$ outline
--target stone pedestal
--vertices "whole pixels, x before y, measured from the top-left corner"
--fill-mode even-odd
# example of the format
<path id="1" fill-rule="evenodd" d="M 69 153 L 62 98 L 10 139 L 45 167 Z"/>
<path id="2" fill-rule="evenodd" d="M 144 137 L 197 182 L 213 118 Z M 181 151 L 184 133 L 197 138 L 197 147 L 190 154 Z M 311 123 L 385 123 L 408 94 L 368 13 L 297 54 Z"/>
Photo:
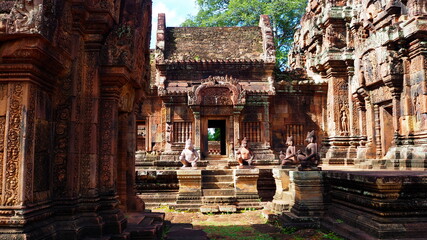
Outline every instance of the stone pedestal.
<path id="1" fill-rule="evenodd" d="M 290 171 L 289 173 L 290 185 L 294 186 L 295 195 L 294 200 L 294 204 L 289 213 L 284 213 L 281 219 L 284 225 L 306 228 L 316 228 L 320 226 L 320 218 L 324 212 L 323 180 L 323 175 L 321 171 Z"/>
<path id="2" fill-rule="evenodd" d="M 189 169 L 189 170 L 177 170 L 177 176 L 179 183 L 179 189 L 177 202 L 176 209 L 189 210 L 198 210 L 202 204 L 201 200 L 202 192 L 202 170 Z"/>
<path id="3" fill-rule="evenodd" d="M 234 169 L 233 171 L 235 191 L 236 199 L 238 202 L 240 208 L 251 207 L 259 207 L 259 203 L 260 199 L 258 194 L 257 183 L 259 176 L 259 169 L 255 168 L 250 169 Z"/>
<path id="4" fill-rule="evenodd" d="M 270 206 L 270 210 L 276 214 L 280 214 L 284 212 L 289 210 L 289 208 L 293 206 L 294 202 L 295 194 L 295 187 L 293 183 L 291 184 L 289 173 L 290 173 L 290 169 L 273 168 L 272 170 L 275 181 L 276 187 L 276 191 L 271 205 Z"/>

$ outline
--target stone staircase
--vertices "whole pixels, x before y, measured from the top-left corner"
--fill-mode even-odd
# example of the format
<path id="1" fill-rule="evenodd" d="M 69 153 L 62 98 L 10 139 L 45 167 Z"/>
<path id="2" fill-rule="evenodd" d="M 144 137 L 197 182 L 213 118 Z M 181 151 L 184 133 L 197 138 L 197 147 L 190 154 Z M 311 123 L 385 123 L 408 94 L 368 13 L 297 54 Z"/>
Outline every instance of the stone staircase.
<path id="1" fill-rule="evenodd" d="M 209 163 L 208 164 L 206 167 L 206 169 L 229 169 L 230 167 L 230 161 L 228 157 L 223 155 L 210 155 L 204 160 Z"/>

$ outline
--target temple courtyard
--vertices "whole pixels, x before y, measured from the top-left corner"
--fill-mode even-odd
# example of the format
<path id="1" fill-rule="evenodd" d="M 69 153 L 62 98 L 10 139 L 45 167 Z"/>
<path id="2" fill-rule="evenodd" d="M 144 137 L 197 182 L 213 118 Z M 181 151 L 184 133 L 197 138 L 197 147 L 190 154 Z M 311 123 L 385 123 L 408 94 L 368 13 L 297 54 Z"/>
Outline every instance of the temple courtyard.
<path id="1" fill-rule="evenodd" d="M 253 239 L 427 239 L 427 0 L 308 0 L 297 27 L 290 34 L 286 68 L 282 66 L 275 17 L 260 12 L 252 26 L 196 27 L 176 27 L 163 12 L 157 15 L 157 24 L 152 24 L 153 0 L 1 0 L 0 5 L 0 240 L 87 240 L 180 239 L 242 239 L 246 237 Z M 155 31 L 155 49 L 150 49 L 150 34 Z"/>

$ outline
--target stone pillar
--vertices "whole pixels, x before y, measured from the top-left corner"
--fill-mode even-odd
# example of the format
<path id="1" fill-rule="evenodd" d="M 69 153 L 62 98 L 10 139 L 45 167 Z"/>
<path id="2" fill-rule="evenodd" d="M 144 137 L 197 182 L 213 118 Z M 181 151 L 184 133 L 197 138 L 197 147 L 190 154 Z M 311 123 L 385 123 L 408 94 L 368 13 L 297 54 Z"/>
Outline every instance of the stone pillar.
<path id="1" fill-rule="evenodd" d="M 394 142 L 396 143 L 398 139 L 400 130 L 400 122 L 401 110 L 400 106 L 401 104 L 400 99 L 401 93 L 399 92 L 392 92 L 392 97 L 393 97 L 392 101 L 393 109 L 393 125 L 395 134 L 394 138 Z"/>
<path id="2" fill-rule="evenodd" d="M 240 145 L 239 139 L 243 137 L 240 136 L 240 115 L 241 109 L 236 109 L 235 107 L 233 114 L 234 138 L 234 146 L 236 150 Z"/>
<path id="3" fill-rule="evenodd" d="M 257 183 L 259 176 L 259 169 L 253 168 L 255 169 L 234 169 L 233 171 L 235 190 L 236 198 L 241 206 L 245 205 L 245 202 L 259 202 L 259 197 L 257 187 Z"/>
<path id="4" fill-rule="evenodd" d="M 264 127 L 263 128 L 264 132 L 263 132 L 262 136 L 264 136 L 264 146 L 266 149 L 270 149 L 271 144 L 270 143 L 271 139 L 270 132 L 270 127 L 269 110 L 269 102 L 265 102 L 264 105 L 264 112 L 263 123 Z"/>
<path id="5" fill-rule="evenodd" d="M 200 154 L 201 144 L 201 140 L 202 142 L 201 135 L 201 123 L 200 112 L 193 112 L 194 116 L 194 121 L 195 125 L 194 127 L 195 131 L 194 138 L 194 144 L 195 150 L 199 152 Z"/>
<path id="6" fill-rule="evenodd" d="M 327 106 L 328 122 L 327 128 L 329 137 L 323 140 L 325 146 L 330 146 L 325 154 L 326 158 L 323 162 L 325 164 L 335 164 L 342 163 L 343 159 L 347 158 L 348 149 L 350 145 L 350 140 L 348 128 L 349 128 L 349 113 L 348 88 L 347 79 L 344 73 L 337 72 L 339 73 L 329 73 L 328 88 Z M 332 72 L 332 69 L 328 70 Z"/>
<path id="7" fill-rule="evenodd" d="M 202 170 L 177 170 L 177 176 L 179 183 L 179 189 L 176 209 L 189 209 L 193 207 L 200 207 L 202 204 L 201 200 L 202 192 Z"/>
<path id="8" fill-rule="evenodd" d="M 100 152 L 99 161 L 100 167 L 99 172 L 99 180 L 101 204 L 103 210 L 99 212 L 105 224 L 103 229 L 105 233 L 121 233 L 125 227 L 126 221 L 122 212 L 116 206 L 120 203 L 117 199 L 117 192 L 116 188 L 117 178 L 117 169 L 115 169 L 118 153 L 117 149 L 118 137 L 117 131 L 118 129 L 118 105 L 119 93 L 117 88 L 104 88 L 100 102 Z"/>

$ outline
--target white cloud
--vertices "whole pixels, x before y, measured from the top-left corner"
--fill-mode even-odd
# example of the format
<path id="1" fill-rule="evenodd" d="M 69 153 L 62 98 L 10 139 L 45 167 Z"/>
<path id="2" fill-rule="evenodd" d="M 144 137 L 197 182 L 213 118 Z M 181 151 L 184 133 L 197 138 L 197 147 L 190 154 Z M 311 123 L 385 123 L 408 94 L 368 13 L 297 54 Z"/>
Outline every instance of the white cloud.
<path id="1" fill-rule="evenodd" d="M 159 13 L 165 13 L 166 17 L 166 25 L 169 27 L 175 27 L 179 26 L 187 19 L 188 15 L 194 15 L 197 13 L 196 0 L 153 0 L 152 19 L 152 30 L 151 43 L 150 47 L 153 48 L 155 47 L 156 37 L 155 39 L 157 28 L 157 21 Z"/>

